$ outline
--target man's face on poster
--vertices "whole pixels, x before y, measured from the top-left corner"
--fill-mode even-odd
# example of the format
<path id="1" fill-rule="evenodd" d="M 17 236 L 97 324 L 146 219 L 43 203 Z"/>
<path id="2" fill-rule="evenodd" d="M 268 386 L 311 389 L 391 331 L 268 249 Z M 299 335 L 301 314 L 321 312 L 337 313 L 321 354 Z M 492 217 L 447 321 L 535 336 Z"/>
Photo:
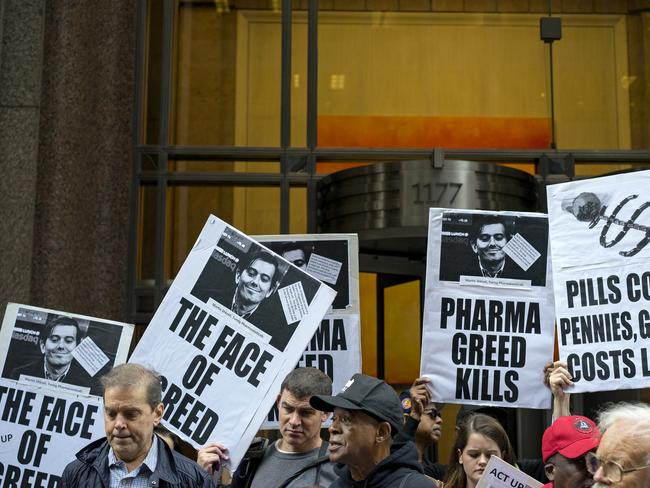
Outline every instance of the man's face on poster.
<path id="1" fill-rule="evenodd" d="M 307 260 L 304 251 L 300 249 L 291 249 L 283 253 L 283 258 L 290 262 L 299 268 L 305 270 L 307 266 Z"/>
<path id="2" fill-rule="evenodd" d="M 45 341 L 40 343 L 40 348 L 45 357 L 47 363 L 54 367 L 60 367 L 65 366 L 72 361 L 72 352 L 77 345 L 77 328 L 72 325 L 58 325 L 53 328 Z"/>
<path id="3" fill-rule="evenodd" d="M 275 265 L 260 259 L 256 259 L 245 269 L 240 273 L 236 273 L 236 280 L 237 286 L 236 293 L 238 301 L 244 305 L 253 305 L 258 304 L 272 293 L 273 278 L 276 271 Z"/>
<path id="4" fill-rule="evenodd" d="M 471 245 L 473 250 L 478 256 L 481 262 L 493 266 L 501 262 L 505 259 L 505 252 L 502 250 L 508 241 L 504 224 L 500 223 L 487 224 L 482 226 L 475 241 Z"/>

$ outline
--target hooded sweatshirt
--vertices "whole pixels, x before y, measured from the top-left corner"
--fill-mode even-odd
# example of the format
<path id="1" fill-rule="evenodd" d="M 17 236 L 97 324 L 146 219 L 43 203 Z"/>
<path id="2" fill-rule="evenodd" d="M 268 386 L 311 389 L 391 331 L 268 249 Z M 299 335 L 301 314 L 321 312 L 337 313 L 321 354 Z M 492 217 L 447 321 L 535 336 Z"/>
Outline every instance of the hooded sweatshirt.
<path id="1" fill-rule="evenodd" d="M 422 469 L 419 462 L 416 448 L 414 442 L 392 444 L 390 455 L 377 464 L 364 480 L 356 481 L 352 479 L 349 468 L 344 465 L 339 465 L 334 469 L 339 478 L 329 488 L 431 488 L 436 486 L 434 482 L 422 474 Z"/>

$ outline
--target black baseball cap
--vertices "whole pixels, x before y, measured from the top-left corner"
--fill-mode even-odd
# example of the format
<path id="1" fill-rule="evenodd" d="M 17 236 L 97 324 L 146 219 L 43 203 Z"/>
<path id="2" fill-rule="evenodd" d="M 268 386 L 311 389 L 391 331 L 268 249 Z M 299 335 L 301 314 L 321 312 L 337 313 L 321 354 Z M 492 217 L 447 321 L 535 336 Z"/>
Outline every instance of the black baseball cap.
<path id="1" fill-rule="evenodd" d="M 394 390 L 385 382 L 376 378 L 362 374 L 355 374 L 336 396 L 315 395 L 310 398 L 310 405 L 319 411 L 330 412 L 337 408 L 349 410 L 360 410 L 379 420 L 388 422 L 396 433 L 401 429 L 403 416 L 401 402 Z"/>

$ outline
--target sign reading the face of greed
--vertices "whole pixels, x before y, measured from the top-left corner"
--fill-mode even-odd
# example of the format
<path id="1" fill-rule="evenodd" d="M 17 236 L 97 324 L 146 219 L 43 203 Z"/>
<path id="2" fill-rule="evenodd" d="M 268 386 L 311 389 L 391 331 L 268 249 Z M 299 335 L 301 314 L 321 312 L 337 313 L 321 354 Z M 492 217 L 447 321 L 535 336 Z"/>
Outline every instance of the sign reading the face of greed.
<path id="1" fill-rule="evenodd" d="M 267 248 L 215 217 L 211 215 L 130 359 L 159 372 L 163 379 L 164 424 L 198 449 L 211 441 L 219 441 L 228 447 L 232 469 L 236 468 L 279 392 L 282 380 L 296 365 L 335 298 L 335 291 Z"/>

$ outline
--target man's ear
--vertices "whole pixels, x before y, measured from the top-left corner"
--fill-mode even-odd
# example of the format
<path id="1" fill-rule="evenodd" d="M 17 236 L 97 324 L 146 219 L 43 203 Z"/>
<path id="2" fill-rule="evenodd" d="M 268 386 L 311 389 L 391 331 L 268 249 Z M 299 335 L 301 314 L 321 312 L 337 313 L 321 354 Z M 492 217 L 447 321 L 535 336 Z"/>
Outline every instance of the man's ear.
<path id="1" fill-rule="evenodd" d="M 470 245 L 474 253 L 477 253 L 477 246 L 473 241 Z"/>
<path id="2" fill-rule="evenodd" d="M 275 401 L 277 408 L 278 406 L 278 410 L 280 408 L 280 404 L 281 394 L 278 394 L 276 399 L 276 403 Z"/>
<path id="3" fill-rule="evenodd" d="M 545 473 L 550 482 L 554 480 L 554 474 L 555 468 L 554 464 L 550 463 L 546 463 L 544 467 Z"/>
<path id="4" fill-rule="evenodd" d="M 376 438 L 376 442 L 381 443 L 385 442 L 391 438 L 391 425 L 387 422 L 381 422 L 377 424 Z"/>
<path id="5" fill-rule="evenodd" d="M 45 354 L 45 342 L 39 340 L 39 345 L 41 353 L 41 354 Z"/>
<path id="6" fill-rule="evenodd" d="M 164 411 L 164 405 L 162 402 L 158 404 L 154 410 L 154 425 L 158 425 L 160 422 L 162 418 Z"/>

